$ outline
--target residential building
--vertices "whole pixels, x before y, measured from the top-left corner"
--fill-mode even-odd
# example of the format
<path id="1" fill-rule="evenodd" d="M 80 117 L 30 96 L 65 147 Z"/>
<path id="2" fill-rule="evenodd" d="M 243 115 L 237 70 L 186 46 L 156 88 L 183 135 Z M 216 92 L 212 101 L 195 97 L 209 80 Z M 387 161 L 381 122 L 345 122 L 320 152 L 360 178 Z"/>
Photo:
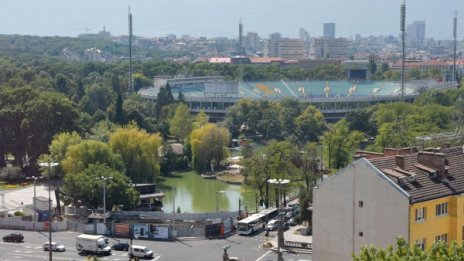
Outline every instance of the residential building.
<path id="1" fill-rule="evenodd" d="M 303 42 L 299 39 L 281 38 L 277 39 L 270 39 L 268 46 L 268 57 L 279 57 L 289 59 L 294 59 L 296 60 L 304 58 L 304 46 Z"/>
<path id="2" fill-rule="evenodd" d="M 309 58 L 312 59 L 330 58 L 339 59 L 348 59 L 350 54 L 350 40 L 343 38 L 329 39 L 331 38 L 312 38 L 310 42 L 309 51 Z"/>
<path id="3" fill-rule="evenodd" d="M 323 38 L 330 39 L 335 39 L 335 23 L 324 23 L 323 26 Z"/>
<path id="4" fill-rule="evenodd" d="M 445 147 L 426 151 L 418 151 L 414 147 L 402 150 L 388 149 L 383 153 L 359 152 L 357 160 L 319 184 L 313 189 L 313 260 L 350 260 L 352 255 L 359 252 L 362 245 L 373 245 L 377 247 L 385 247 L 389 244 L 394 244 L 398 236 L 405 238 L 411 246 L 416 245 L 424 249 L 439 241 L 463 243 L 464 233 L 464 155 L 462 147 L 450 148 Z"/>

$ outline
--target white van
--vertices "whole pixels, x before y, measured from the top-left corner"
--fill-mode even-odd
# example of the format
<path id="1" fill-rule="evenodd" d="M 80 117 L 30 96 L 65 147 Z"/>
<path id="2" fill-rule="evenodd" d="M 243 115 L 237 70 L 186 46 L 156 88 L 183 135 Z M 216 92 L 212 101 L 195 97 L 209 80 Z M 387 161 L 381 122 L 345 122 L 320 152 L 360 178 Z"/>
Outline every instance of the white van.
<path id="1" fill-rule="evenodd" d="M 153 251 L 144 246 L 134 245 L 132 245 L 129 249 L 129 255 L 132 259 L 132 257 L 149 258 L 152 258 L 153 256 Z"/>

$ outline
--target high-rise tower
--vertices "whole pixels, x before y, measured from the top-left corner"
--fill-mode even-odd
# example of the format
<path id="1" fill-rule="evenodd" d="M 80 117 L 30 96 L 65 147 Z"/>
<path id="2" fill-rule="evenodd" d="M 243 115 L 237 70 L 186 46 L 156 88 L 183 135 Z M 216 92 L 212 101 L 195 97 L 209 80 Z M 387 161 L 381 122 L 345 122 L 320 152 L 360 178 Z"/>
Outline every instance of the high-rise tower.
<path id="1" fill-rule="evenodd" d="M 456 68 L 456 60 L 457 42 L 457 9 L 455 12 L 455 16 L 453 20 L 453 30 L 454 46 L 453 63 L 453 72 L 452 79 L 453 81 L 457 81 Z"/>

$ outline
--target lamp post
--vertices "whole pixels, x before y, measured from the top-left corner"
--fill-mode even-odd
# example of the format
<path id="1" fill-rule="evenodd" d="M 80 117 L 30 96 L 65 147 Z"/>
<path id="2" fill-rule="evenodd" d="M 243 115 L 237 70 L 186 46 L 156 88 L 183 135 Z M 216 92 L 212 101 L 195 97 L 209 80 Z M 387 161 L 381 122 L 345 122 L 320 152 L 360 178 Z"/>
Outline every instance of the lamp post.
<path id="1" fill-rule="evenodd" d="M 106 181 L 110 179 L 112 179 L 112 177 L 107 177 L 102 176 L 95 178 L 103 181 L 103 220 L 105 227 L 106 225 Z"/>
<path id="2" fill-rule="evenodd" d="M 264 205 L 265 203 L 265 208 L 268 208 L 269 206 L 269 173 L 267 163 L 267 155 L 263 153 L 262 158 L 265 168 L 265 176 L 266 180 L 265 195 L 265 200 Z"/>
<path id="3" fill-rule="evenodd" d="M 34 217 L 33 221 L 37 221 L 36 206 L 36 180 L 42 178 L 40 177 L 32 176 L 29 178 L 25 178 L 28 179 L 33 179 L 34 192 L 33 199 L 33 205 Z"/>
<path id="4" fill-rule="evenodd" d="M 286 179 L 271 179 L 267 182 L 278 186 L 278 237 L 278 247 L 277 251 L 278 257 L 278 261 L 283 261 L 282 251 L 282 247 L 284 242 L 284 238 L 282 226 L 282 204 L 281 199 L 282 189 L 282 185 L 288 184 L 290 181 Z"/>
<path id="5" fill-rule="evenodd" d="M 44 167 L 48 167 L 48 187 L 49 207 L 49 244 L 48 248 L 49 252 L 49 261 L 52 261 L 52 220 L 53 222 L 52 218 L 51 199 L 51 195 L 50 191 L 51 183 L 50 185 L 51 175 L 51 168 L 59 165 L 59 163 L 53 162 L 42 162 L 44 163 L 39 163 L 39 166 Z M 35 192 L 35 185 L 34 186 L 34 194 Z M 35 180 L 34 183 L 35 184 Z"/>
<path id="6" fill-rule="evenodd" d="M 222 191 L 216 191 L 216 212 L 219 212 L 219 194 L 221 194 L 225 192 L 221 190 Z"/>

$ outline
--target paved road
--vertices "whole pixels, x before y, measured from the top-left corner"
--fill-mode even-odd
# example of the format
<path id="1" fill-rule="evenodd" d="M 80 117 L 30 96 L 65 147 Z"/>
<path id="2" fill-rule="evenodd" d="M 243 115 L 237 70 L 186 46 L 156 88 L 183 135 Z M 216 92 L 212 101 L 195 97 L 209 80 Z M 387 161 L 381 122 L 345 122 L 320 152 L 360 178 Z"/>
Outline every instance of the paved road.
<path id="1" fill-rule="evenodd" d="M 223 247 L 230 244 L 229 255 L 239 257 L 245 261 L 261 261 L 276 260 L 276 254 L 271 251 L 259 249 L 258 246 L 264 242 L 264 233 L 260 233 L 251 237 L 247 237 L 235 235 L 227 239 L 217 240 L 197 239 L 169 242 L 134 240 L 134 244 L 142 245 L 146 246 L 154 251 L 155 257 L 151 260 L 170 261 L 179 261 L 183 260 L 196 261 L 218 261 L 222 260 Z M 21 243 L 8 243 L 0 242 L 0 261 L 21 260 L 39 261 L 48 260 L 48 252 L 42 251 L 42 246 L 44 242 L 48 241 L 48 233 L 29 231 L 20 231 L 24 234 L 25 242 Z M 53 260 L 68 260 L 72 261 L 83 260 L 86 258 L 77 254 L 75 247 L 75 238 L 79 233 L 65 231 L 53 233 L 53 240 L 66 246 L 66 251 L 62 253 L 53 253 Z M 127 252 L 113 251 L 112 256 L 101 257 L 102 260 L 128 260 Z M 311 256 L 306 254 L 300 254 L 297 256 L 285 254 L 284 257 L 286 261 L 306 260 L 311 260 Z M 0 237 L 10 233 L 19 231 L 5 230 L 0 230 Z M 110 244 L 117 242 L 113 239 L 110 239 Z"/>

